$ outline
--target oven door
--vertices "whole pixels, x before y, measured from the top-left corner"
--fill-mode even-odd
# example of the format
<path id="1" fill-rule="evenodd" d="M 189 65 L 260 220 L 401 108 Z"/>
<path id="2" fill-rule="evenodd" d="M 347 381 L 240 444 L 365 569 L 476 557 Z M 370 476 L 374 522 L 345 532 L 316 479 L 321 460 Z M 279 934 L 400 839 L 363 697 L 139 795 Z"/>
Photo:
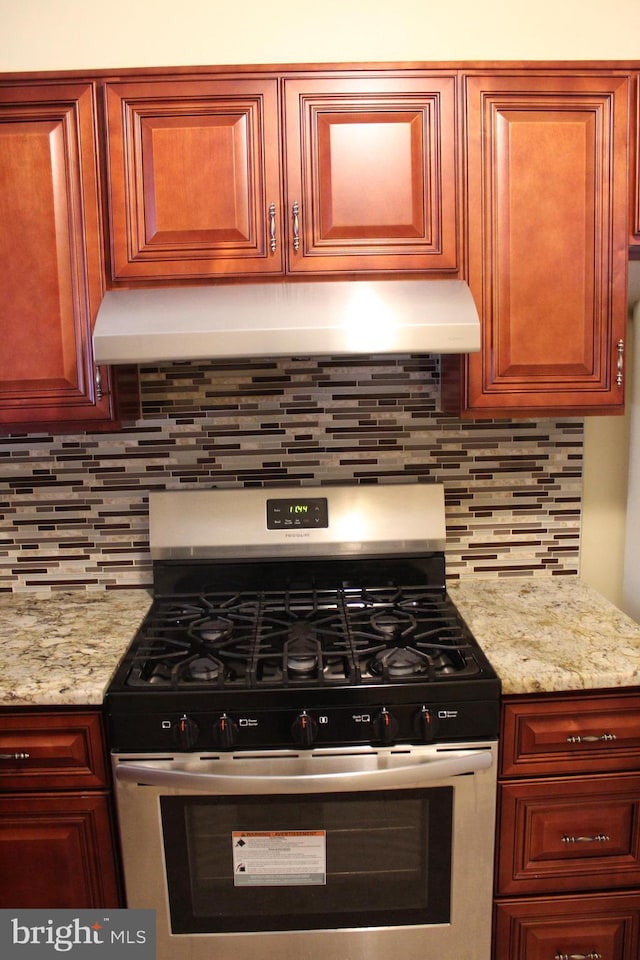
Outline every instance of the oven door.
<path id="1" fill-rule="evenodd" d="M 278 752 L 256 754 L 184 755 L 168 758 L 115 757 L 114 761 L 128 906 L 157 909 L 158 960 L 205 960 L 269 960 L 342 960 L 387 958 L 398 953 L 409 960 L 434 956 L 448 960 L 489 960 L 490 941 L 494 815 L 496 780 L 495 743 L 484 744 Z"/>

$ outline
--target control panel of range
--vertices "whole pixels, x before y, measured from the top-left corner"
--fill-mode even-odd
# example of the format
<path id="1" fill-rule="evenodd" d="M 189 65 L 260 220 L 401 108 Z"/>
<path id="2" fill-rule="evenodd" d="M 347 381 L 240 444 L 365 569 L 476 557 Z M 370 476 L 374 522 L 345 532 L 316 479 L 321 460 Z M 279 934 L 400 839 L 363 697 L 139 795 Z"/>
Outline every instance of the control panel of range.
<path id="1" fill-rule="evenodd" d="M 305 498 L 301 496 L 294 498 L 280 498 L 268 499 L 266 503 L 267 517 L 267 529 L 274 530 L 292 528 L 328 528 L 328 502 L 326 497 L 318 498 Z"/>
<path id="2" fill-rule="evenodd" d="M 163 718 L 147 718 L 154 726 L 154 749 L 177 749 L 187 751 L 212 749 L 277 748 L 348 745 L 353 744 L 392 745 L 396 743 L 428 743 L 473 738 L 493 738 L 496 734 L 496 703 L 472 701 L 431 705 L 423 702 L 390 706 L 382 704 L 364 709 L 337 707 L 274 711 L 223 712 L 202 714 L 196 712 Z"/>

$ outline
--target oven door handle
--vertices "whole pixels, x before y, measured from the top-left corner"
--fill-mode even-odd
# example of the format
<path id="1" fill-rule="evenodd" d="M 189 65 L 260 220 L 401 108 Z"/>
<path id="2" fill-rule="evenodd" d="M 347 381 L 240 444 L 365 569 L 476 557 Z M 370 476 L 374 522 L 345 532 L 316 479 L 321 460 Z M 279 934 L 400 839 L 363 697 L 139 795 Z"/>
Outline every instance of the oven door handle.
<path id="1" fill-rule="evenodd" d="M 369 770 L 311 774 L 273 775 L 266 774 L 242 775 L 195 772 L 164 768 L 159 766 L 120 762 L 114 770 L 118 781 L 170 789 L 203 791 L 208 793 L 249 795 L 277 793 L 306 793 L 367 789 L 408 788 L 421 787 L 430 782 L 478 772 L 490 768 L 493 762 L 491 750 L 485 749 L 449 751 L 438 759 L 427 759 L 406 765 Z"/>

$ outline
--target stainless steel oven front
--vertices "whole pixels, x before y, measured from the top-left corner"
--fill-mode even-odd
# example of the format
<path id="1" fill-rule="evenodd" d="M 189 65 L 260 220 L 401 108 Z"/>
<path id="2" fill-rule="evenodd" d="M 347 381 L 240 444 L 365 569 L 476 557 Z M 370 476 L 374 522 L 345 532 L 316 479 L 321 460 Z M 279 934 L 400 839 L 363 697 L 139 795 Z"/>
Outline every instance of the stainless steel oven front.
<path id="1" fill-rule="evenodd" d="M 158 960 L 391 960 L 490 960 L 497 747 L 495 741 L 480 742 L 243 752 L 113 755 L 127 897 L 130 905 L 157 909 Z"/>

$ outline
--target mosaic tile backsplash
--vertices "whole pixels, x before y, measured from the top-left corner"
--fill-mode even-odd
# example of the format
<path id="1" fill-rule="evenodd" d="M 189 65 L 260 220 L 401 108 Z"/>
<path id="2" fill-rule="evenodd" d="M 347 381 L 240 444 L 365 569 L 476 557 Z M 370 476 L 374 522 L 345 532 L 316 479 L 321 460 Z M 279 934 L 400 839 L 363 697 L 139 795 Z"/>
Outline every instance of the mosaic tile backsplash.
<path id="1" fill-rule="evenodd" d="M 326 358 L 171 364 L 141 367 L 143 418 L 121 433 L 0 438 L 0 591 L 110 589 L 151 585 L 151 569 L 148 545 L 147 496 L 153 490 L 224 486 L 299 485 L 318 483 L 439 482 L 445 485 L 448 535 L 447 568 L 449 578 L 572 575 L 578 572 L 582 484 L 583 420 L 465 421 L 439 413 L 439 365 L 437 357 L 406 357 Z"/>

